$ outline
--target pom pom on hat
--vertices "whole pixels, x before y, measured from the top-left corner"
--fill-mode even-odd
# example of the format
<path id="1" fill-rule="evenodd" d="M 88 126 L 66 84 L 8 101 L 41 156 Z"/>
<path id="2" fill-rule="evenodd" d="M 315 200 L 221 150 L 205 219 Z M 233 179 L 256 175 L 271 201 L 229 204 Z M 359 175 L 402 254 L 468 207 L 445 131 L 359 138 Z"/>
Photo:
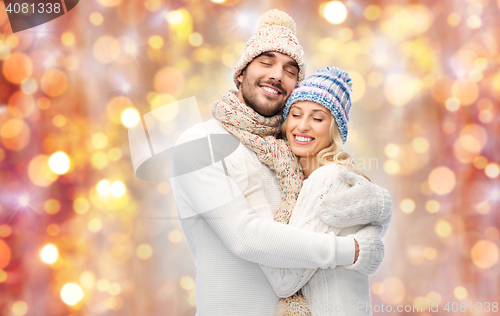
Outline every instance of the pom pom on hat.
<path id="1" fill-rule="evenodd" d="M 294 20 L 289 15 L 284 12 L 275 9 L 269 11 L 260 19 L 257 30 L 251 38 L 247 42 L 242 55 L 237 63 L 233 76 L 233 80 L 237 88 L 240 84 L 238 78 L 247 65 L 256 57 L 263 53 L 272 51 L 281 53 L 290 56 L 298 65 L 299 70 L 298 77 L 298 83 L 304 79 L 306 66 L 305 61 L 304 51 L 295 35 L 296 27 Z"/>
<path id="2" fill-rule="evenodd" d="M 296 32 L 296 26 L 295 22 L 287 13 L 274 9 L 267 12 L 260 20 L 258 25 L 258 29 L 261 29 L 273 26 L 278 26 L 285 27 L 291 30 L 294 35 Z"/>

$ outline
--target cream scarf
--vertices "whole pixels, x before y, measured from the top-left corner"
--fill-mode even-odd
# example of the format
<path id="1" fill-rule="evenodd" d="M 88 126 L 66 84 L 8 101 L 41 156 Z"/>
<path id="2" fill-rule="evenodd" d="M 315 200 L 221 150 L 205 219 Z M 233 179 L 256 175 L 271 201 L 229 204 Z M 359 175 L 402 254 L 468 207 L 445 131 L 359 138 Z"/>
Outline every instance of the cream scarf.
<path id="1" fill-rule="evenodd" d="M 293 209 L 302 186 L 304 176 L 297 157 L 291 150 L 288 142 L 276 138 L 280 128 L 281 122 L 281 116 L 277 115 L 270 117 L 264 117 L 240 101 L 236 94 L 236 90 L 227 90 L 223 95 L 221 100 L 214 102 L 212 108 L 212 115 L 223 124 L 227 131 L 236 137 L 246 146 L 256 153 L 259 160 L 269 166 L 272 170 L 276 172 L 279 184 L 282 194 L 281 204 L 274 218 L 275 221 L 288 224 Z"/>

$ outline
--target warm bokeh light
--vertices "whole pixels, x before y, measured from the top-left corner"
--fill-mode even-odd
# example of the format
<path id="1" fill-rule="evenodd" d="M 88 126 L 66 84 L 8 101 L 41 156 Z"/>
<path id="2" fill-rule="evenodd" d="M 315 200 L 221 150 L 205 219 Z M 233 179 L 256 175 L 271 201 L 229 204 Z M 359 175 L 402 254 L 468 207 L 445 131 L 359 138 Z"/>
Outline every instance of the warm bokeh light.
<path id="1" fill-rule="evenodd" d="M 428 260 L 434 260 L 436 258 L 437 254 L 437 250 L 431 247 L 428 247 L 424 249 L 423 256 Z"/>
<path id="2" fill-rule="evenodd" d="M 177 230 L 173 230 L 168 234 L 168 238 L 170 242 L 174 243 L 178 243 L 183 240 L 184 236 L 183 236 L 182 232 L 181 232 Z"/>
<path id="3" fill-rule="evenodd" d="M 492 242 L 488 240 L 482 240 L 473 245 L 471 252 L 471 256 L 472 260 L 476 266 L 482 269 L 487 269 L 498 263 L 499 255 L 498 247 Z"/>
<path id="4" fill-rule="evenodd" d="M 100 132 L 93 135 L 91 141 L 92 141 L 92 145 L 97 149 L 101 149 L 105 147 L 108 143 L 108 138 L 106 134 Z"/>
<path id="5" fill-rule="evenodd" d="M 401 209 L 403 212 L 408 214 L 413 212 L 415 209 L 415 202 L 411 199 L 405 199 L 401 201 L 400 205 Z"/>
<path id="6" fill-rule="evenodd" d="M 454 294 L 455 298 L 462 301 L 466 299 L 468 295 L 468 292 L 466 288 L 462 286 L 459 286 L 454 289 Z"/>
<path id="7" fill-rule="evenodd" d="M 86 198 L 82 197 L 77 197 L 73 202 L 73 210 L 78 214 L 84 214 L 89 210 L 90 206 L 90 204 Z"/>
<path id="8" fill-rule="evenodd" d="M 49 156 L 43 155 L 38 155 L 33 158 L 30 162 L 28 166 L 28 175 L 31 181 L 36 185 L 42 187 L 46 187 L 53 183 L 59 176 L 51 170 L 49 166 Z"/>
<path id="9" fill-rule="evenodd" d="M 384 163 L 383 168 L 385 172 L 391 175 L 397 174 L 399 172 L 400 168 L 400 167 L 399 163 L 395 160 L 391 160 L 393 159 L 389 160 L 388 160 Z"/>
<path id="10" fill-rule="evenodd" d="M 152 256 L 153 252 L 153 248 L 148 244 L 142 244 L 137 247 L 136 252 L 137 257 L 142 260 L 146 260 L 150 258 Z"/>
<path id="11" fill-rule="evenodd" d="M 17 316 L 21 316 L 26 315 L 29 310 L 28 304 L 26 302 L 22 301 L 16 301 L 12 306 L 11 310 L 13 315 Z"/>
<path id="12" fill-rule="evenodd" d="M 98 12 L 94 12 L 90 14 L 89 19 L 89 20 L 93 25 L 98 26 L 102 24 L 104 19 L 102 14 Z"/>
<path id="13" fill-rule="evenodd" d="M 189 37 L 189 42 L 192 46 L 196 47 L 200 46 L 203 42 L 203 38 L 201 34 L 199 33 L 192 33 Z"/>
<path id="14" fill-rule="evenodd" d="M 77 304 L 83 299 L 84 295 L 84 293 L 82 289 L 78 284 L 74 283 L 66 283 L 62 288 L 60 294 L 61 298 L 64 303 L 68 305 L 73 306 Z"/>
<path id="15" fill-rule="evenodd" d="M 149 46 L 153 48 L 157 49 L 161 48 L 164 44 L 164 41 L 162 37 L 158 35 L 154 35 L 150 37 L 149 36 L 148 42 Z"/>
<path id="16" fill-rule="evenodd" d="M 447 194 L 453 190 L 456 184 L 456 178 L 453 172 L 449 168 L 445 167 L 437 167 L 430 173 L 428 178 L 430 189 L 437 194 L 442 195 Z"/>
<path id="17" fill-rule="evenodd" d="M 167 14 L 167 19 L 169 23 L 173 25 L 177 25 L 183 23 L 184 21 L 184 16 L 181 11 L 177 10 L 173 11 L 172 11 Z"/>
<path id="18" fill-rule="evenodd" d="M 496 178 L 499 176 L 500 172 L 500 168 L 499 164 L 495 163 L 489 163 L 485 168 L 484 173 L 485 171 L 486 176 L 487 176 L 490 178 Z"/>
<path id="19" fill-rule="evenodd" d="M 4 270 L 0 269 L 0 283 L 2 283 L 6 281 L 8 277 L 7 271 L 6 273 Z"/>
<path id="20" fill-rule="evenodd" d="M 437 235 L 441 237 L 445 237 L 449 236 L 452 232 L 452 227 L 449 222 L 448 222 L 444 220 L 440 220 L 438 221 L 437 221 L 434 227 L 434 229 Z"/>
<path id="21" fill-rule="evenodd" d="M 102 222 L 99 218 L 95 218 L 89 221 L 87 226 L 90 231 L 95 233 L 100 231 L 102 228 Z"/>
<path id="22" fill-rule="evenodd" d="M 343 3 L 339 1 L 333 1 L 326 4 L 326 5 L 323 13 L 327 21 L 333 24 L 339 24 L 343 22 L 344 22 L 347 17 L 347 9 Z"/>
<path id="23" fill-rule="evenodd" d="M 450 26 L 456 26 L 460 23 L 461 19 L 460 15 L 456 13 L 452 13 L 448 15 L 447 21 Z"/>
<path id="24" fill-rule="evenodd" d="M 12 233 L 12 227 L 7 224 L 3 224 L 1 225 L 0 226 L 0 236 L 1 238 L 5 238 L 9 237 Z"/>
<path id="25" fill-rule="evenodd" d="M 372 21 L 374 21 L 380 18 L 382 12 L 381 8 L 377 5 L 370 5 L 364 8 L 364 16 L 367 20 Z"/>
<path id="26" fill-rule="evenodd" d="M 14 52 L 5 59 L 3 63 L 2 71 L 5 79 L 15 84 L 20 84 L 26 79 L 30 77 L 33 71 L 33 63 L 31 59 L 26 55 L 20 52 Z"/>
<path id="27" fill-rule="evenodd" d="M 99 181 L 96 188 L 97 188 L 97 192 L 101 195 L 109 195 L 111 191 L 111 184 L 108 179 L 104 179 L 100 181 Z"/>
<path id="28" fill-rule="evenodd" d="M 61 38 L 61 42 L 66 46 L 71 46 L 75 44 L 75 35 L 71 32 L 66 32 L 62 34 Z"/>
<path id="29" fill-rule="evenodd" d="M 141 120 L 139 112 L 136 109 L 132 108 L 128 108 L 123 111 L 121 115 L 121 121 L 125 127 L 131 128 L 132 127 L 136 126 L 140 121 Z"/>
<path id="30" fill-rule="evenodd" d="M 50 156 L 48 163 L 51 170 L 53 173 L 61 175 L 67 173 L 70 167 L 70 158 L 65 152 L 59 151 Z"/>
<path id="31" fill-rule="evenodd" d="M 5 268 L 9 265 L 11 258 L 11 250 L 7 243 L 1 239 L 0 240 L 0 269 L 4 269 Z"/>
<path id="32" fill-rule="evenodd" d="M 122 181 L 116 181 L 112 183 L 111 188 L 110 190 L 112 195 L 116 197 L 120 197 L 124 195 L 126 191 L 126 188 Z"/>
<path id="33" fill-rule="evenodd" d="M 44 204 L 44 209 L 47 214 L 55 214 L 59 212 L 61 208 L 61 203 L 56 199 L 48 199 Z"/>
<path id="34" fill-rule="evenodd" d="M 398 156 L 400 149 L 399 151 L 399 146 L 398 146 L 395 144 L 391 143 L 391 144 L 386 145 L 385 150 L 384 148 L 385 153 L 388 157 L 393 158 Z"/>
<path id="35" fill-rule="evenodd" d="M 80 279 L 80 284 L 86 289 L 92 289 L 95 285 L 96 282 L 94 273 L 93 273 L 90 271 L 83 271 L 80 275 L 79 281 Z"/>
<path id="36" fill-rule="evenodd" d="M 58 250 L 56 246 L 52 244 L 48 244 L 42 248 L 40 252 L 40 257 L 42 261 L 48 264 L 53 264 L 58 259 L 59 255 L 59 254 Z"/>
<path id="37" fill-rule="evenodd" d="M 421 153 L 422 154 L 428 151 L 430 146 L 429 141 L 425 138 L 421 137 L 417 137 L 412 140 L 412 147 L 417 153 Z"/>
<path id="38" fill-rule="evenodd" d="M 192 289 L 195 284 L 193 278 L 189 276 L 183 276 L 179 281 L 180 286 L 185 290 L 189 290 Z"/>
<path id="39" fill-rule="evenodd" d="M 425 207 L 427 211 L 427 212 L 432 213 L 436 213 L 438 212 L 440 208 L 440 204 L 438 201 L 434 200 L 430 200 L 426 202 Z"/>
<path id="40" fill-rule="evenodd" d="M 53 224 L 49 224 L 46 229 L 47 234 L 51 236 L 56 236 L 60 233 L 60 229 L 59 225 L 52 223 Z"/>

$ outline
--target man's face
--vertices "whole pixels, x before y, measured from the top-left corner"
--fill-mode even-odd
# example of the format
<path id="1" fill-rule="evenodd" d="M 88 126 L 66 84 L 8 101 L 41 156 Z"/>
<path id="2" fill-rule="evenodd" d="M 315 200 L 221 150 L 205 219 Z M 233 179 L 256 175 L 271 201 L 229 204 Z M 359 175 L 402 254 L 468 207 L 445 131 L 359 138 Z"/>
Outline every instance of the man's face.
<path id="1" fill-rule="evenodd" d="M 240 88 L 237 95 L 240 100 L 260 114 L 267 117 L 275 115 L 284 107 L 286 101 L 297 84 L 299 68 L 296 62 L 290 56 L 276 52 L 266 52 L 255 58 L 243 71 L 237 78 L 240 83 Z"/>

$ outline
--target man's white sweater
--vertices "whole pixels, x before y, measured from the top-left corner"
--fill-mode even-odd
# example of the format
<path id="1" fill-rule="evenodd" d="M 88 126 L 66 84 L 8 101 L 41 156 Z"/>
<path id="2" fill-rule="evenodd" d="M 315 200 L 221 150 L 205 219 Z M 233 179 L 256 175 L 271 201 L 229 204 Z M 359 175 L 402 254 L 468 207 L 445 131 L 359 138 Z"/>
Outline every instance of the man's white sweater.
<path id="1" fill-rule="evenodd" d="M 338 237 L 331 235 L 312 232 L 260 218 L 250 207 L 236 184 L 225 172 L 222 161 L 216 161 L 212 155 L 213 164 L 200 168 L 198 156 L 194 155 L 177 160 L 174 153 L 174 171 L 182 169 L 178 176 L 170 178 L 182 227 L 197 268 L 196 285 L 197 315 L 230 316 L 273 316 L 279 299 L 258 264 L 272 267 L 285 268 L 327 269 L 342 265 L 352 264 L 354 241 L 351 237 Z M 275 173 L 265 165 L 260 163 L 254 153 L 240 143 L 236 151 L 245 154 L 257 166 L 265 179 L 266 197 L 273 210 L 278 210 L 281 195 Z M 210 145 L 210 135 L 228 133 L 217 120 L 214 119 L 194 126 L 181 135 L 176 145 L 185 144 L 194 140 L 208 137 Z"/>

